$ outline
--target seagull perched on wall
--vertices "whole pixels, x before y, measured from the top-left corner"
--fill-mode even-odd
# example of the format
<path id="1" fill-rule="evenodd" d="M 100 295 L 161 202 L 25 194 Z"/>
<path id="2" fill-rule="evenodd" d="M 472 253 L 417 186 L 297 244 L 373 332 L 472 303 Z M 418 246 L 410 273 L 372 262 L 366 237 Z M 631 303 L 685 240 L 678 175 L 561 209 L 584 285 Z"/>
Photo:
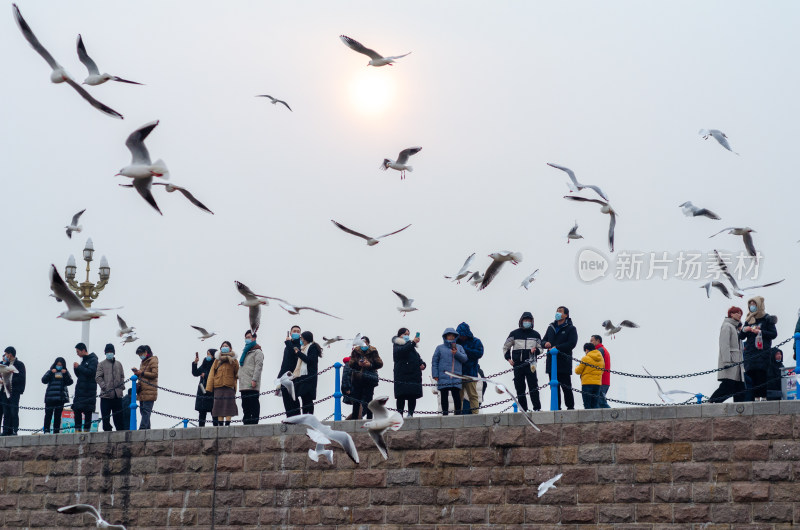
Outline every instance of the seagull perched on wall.
<path id="1" fill-rule="evenodd" d="M 384 436 L 389 429 L 396 431 L 400 429 L 404 422 L 401 414 L 397 412 L 391 412 L 384 406 L 390 397 L 382 396 L 374 399 L 368 404 L 368 409 L 373 413 L 373 418 L 362 425 L 363 428 L 367 428 L 370 436 L 384 459 L 388 459 L 388 452 Z"/>
<path id="2" fill-rule="evenodd" d="M 288 109 L 292 112 L 292 110 L 288 104 L 284 101 L 273 97 L 269 95 L 258 95 L 255 97 L 265 97 L 270 99 L 272 104 L 274 105 L 278 103 L 283 104 Z"/>
<path id="3" fill-rule="evenodd" d="M 142 85 L 142 83 L 135 82 L 111 75 L 107 73 L 100 74 L 99 70 L 95 62 L 89 57 L 81 36 L 79 33 L 77 40 L 77 52 L 80 60 L 86 67 L 89 74 L 83 83 L 92 86 L 100 85 L 110 80 L 129 84 Z"/>
<path id="4" fill-rule="evenodd" d="M 505 263 L 510 261 L 514 265 L 516 265 L 524 259 L 521 253 L 509 251 L 499 251 L 491 254 L 488 256 L 493 260 L 485 272 L 482 282 L 478 290 L 483 290 L 491 283 Z"/>
<path id="5" fill-rule="evenodd" d="M 52 70 L 50 77 L 51 83 L 66 83 L 70 86 L 83 98 L 94 107 L 104 113 L 112 117 L 122 119 L 123 117 L 121 114 L 93 98 L 86 90 L 72 79 L 66 71 L 40 43 L 25 20 L 16 4 L 12 4 L 16 22 L 26 40 L 33 48 L 48 64 Z"/>
<path id="6" fill-rule="evenodd" d="M 403 231 L 412 225 L 410 224 L 398 230 L 380 236 L 374 237 L 368 236 L 353 230 L 332 219 L 331 220 L 332 223 L 341 230 L 352 235 L 359 237 L 365 240 L 368 246 L 372 246 L 377 245 L 380 241 L 380 239 L 396 234 Z"/>
<path id="7" fill-rule="evenodd" d="M 405 171 L 413 172 L 413 166 L 407 164 L 409 157 L 421 151 L 422 147 L 412 147 L 402 150 L 399 154 L 396 160 L 384 159 L 380 167 L 384 171 L 390 168 L 401 172 L 401 180 L 405 179 Z"/>
<path id="8" fill-rule="evenodd" d="M 359 458 L 356 447 L 350 435 L 345 432 L 335 430 L 319 421 L 314 415 L 308 414 L 303 414 L 285 418 L 281 422 L 286 424 L 301 425 L 318 432 L 324 436 L 329 440 L 336 443 L 342 447 L 348 456 L 357 464 L 359 463 Z"/>
<path id="9" fill-rule="evenodd" d="M 104 520 L 97 509 L 93 506 L 85 504 L 78 504 L 62 507 L 57 509 L 58 513 L 70 515 L 90 514 L 95 520 L 96 528 L 100 528 L 112 530 L 126 530 L 124 525 L 113 525 Z"/>
<path id="10" fill-rule="evenodd" d="M 82 225 L 78 224 L 79 220 L 82 215 L 86 210 L 84 209 L 74 215 L 69 225 L 65 227 L 66 229 L 66 233 L 71 240 L 72 232 L 82 232 Z"/>
<path id="11" fill-rule="evenodd" d="M 339 35 L 342 42 L 351 49 L 367 56 L 371 59 L 367 64 L 369 66 L 379 67 L 392 64 L 395 60 L 409 55 L 411 52 L 398 56 L 388 56 L 384 57 L 375 51 L 366 47 L 357 41 L 344 35 Z"/>
<path id="12" fill-rule="evenodd" d="M 703 138 L 707 140 L 710 136 L 714 138 L 722 147 L 738 156 L 740 154 L 732 150 L 726 136 L 722 131 L 714 129 L 702 129 L 698 132 Z"/>

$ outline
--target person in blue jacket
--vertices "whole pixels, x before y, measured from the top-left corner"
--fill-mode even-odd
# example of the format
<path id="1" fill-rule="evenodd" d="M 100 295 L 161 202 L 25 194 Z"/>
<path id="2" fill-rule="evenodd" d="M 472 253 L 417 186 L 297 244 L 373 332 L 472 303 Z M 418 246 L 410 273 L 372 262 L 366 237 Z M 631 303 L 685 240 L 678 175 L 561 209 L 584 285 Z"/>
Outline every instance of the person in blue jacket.
<path id="1" fill-rule="evenodd" d="M 455 343 L 458 335 L 455 329 L 447 328 L 442 335 L 444 343 L 436 347 L 431 364 L 433 378 L 437 383 L 437 388 L 441 397 L 442 412 L 445 416 L 449 414 L 449 407 L 448 396 L 452 395 L 454 406 L 454 413 L 457 415 L 461 414 L 462 405 L 461 396 L 462 379 L 449 376 L 444 372 L 462 375 L 462 363 L 467 362 L 468 358 L 463 347 Z"/>
<path id="2" fill-rule="evenodd" d="M 467 322 L 463 322 L 455 329 L 458 334 L 457 344 L 462 346 L 468 358 L 466 362 L 462 364 L 462 375 L 477 377 L 478 373 L 478 361 L 483 356 L 484 350 L 482 342 L 474 336 Z M 462 395 L 463 401 L 462 410 L 462 414 L 477 414 L 479 411 L 479 399 L 477 387 L 477 382 L 462 381 Z"/>

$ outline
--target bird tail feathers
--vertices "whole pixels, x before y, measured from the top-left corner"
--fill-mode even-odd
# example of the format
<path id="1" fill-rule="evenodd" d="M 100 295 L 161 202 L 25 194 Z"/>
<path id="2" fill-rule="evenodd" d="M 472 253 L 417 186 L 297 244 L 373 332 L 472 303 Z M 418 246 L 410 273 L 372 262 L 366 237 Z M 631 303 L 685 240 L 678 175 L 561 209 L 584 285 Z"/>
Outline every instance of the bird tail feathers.
<path id="1" fill-rule="evenodd" d="M 165 163 L 162 159 L 158 159 L 157 161 L 152 164 L 150 168 L 153 172 L 158 173 L 165 179 L 169 179 L 169 171 Z"/>
<path id="2" fill-rule="evenodd" d="M 413 172 L 413 166 L 406 166 L 406 169 L 405 170 L 409 172 Z"/>

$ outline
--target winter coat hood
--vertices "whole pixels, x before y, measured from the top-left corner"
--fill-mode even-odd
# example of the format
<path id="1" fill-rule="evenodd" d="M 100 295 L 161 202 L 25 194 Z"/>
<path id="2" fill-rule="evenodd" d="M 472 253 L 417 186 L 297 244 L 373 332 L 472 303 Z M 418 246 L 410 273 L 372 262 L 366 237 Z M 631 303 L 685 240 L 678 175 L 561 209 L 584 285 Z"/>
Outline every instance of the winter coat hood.
<path id="1" fill-rule="evenodd" d="M 468 340 L 475 338 L 471 331 L 470 327 L 467 323 L 463 322 L 456 328 L 457 337 L 464 337 Z"/>
<path id="2" fill-rule="evenodd" d="M 605 371 L 599 368 L 605 368 L 604 358 L 600 351 L 596 349 L 587 352 L 581 360 L 581 364 L 575 367 L 575 373 L 581 375 L 581 381 L 582 385 L 600 385 L 602 381 L 602 375 Z"/>
<path id="3" fill-rule="evenodd" d="M 399 337 L 395 336 L 394 338 L 393 336 L 392 343 L 395 345 L 401 346 L 406 344 L 406 340 L 401 337 Z"/>
<path id="4" fill-rule="evenodd" d="M 457 340 L 459 334 L 454 328 L 450 327 L 446 328 L 442 335 L 443 342 L 445 339 L 446 341 L 446 335 L 451 334 L 455 335 Z"/>
<path id="5" fill-rule="evenodd" d="M 748 314 L 747 312 L 746 322 L 749 324 L 753 324 L 758 319 L 762 318 L 766 315 L 764 298 L 760 296 L 751 297 L 747 302 Z M 753 302 L 757 307 L 756 312 L 750 312 L 749 309 Z"/>
<path id="6" fill-rule="evenodd" d="M 529 312 L 525 311 L 520 318 L 518 323 L 518 327 L 521 328 L 523 327 L 523 320 L 528 319 L 532 320 L 532 324 L 531 328 L 533 328 L 534 322 L 533 315 Z"/>

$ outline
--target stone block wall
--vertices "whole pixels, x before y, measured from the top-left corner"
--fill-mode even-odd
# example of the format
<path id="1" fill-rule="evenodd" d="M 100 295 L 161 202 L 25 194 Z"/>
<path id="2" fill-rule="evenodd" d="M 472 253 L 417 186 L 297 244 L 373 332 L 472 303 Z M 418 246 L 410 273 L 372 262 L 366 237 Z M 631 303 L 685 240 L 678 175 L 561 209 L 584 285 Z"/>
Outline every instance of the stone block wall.
<path id="1" fill-rule="evenodd" d="M 50 528 L 92 527 L 89 519 L 55 514 L 56 507 L 78 502 L 100 504 L 107 520 L 133 528 L 176 527 L 230 528 L 278 526 L 328 528 L 569 528 L 587 525 L 608 528 L 789 528 L 800 524 L 800 401 L 535 413 L 539 433 L 513 414 L 412 418 L 399 431 L 387 434 L 390 456 L 385 462 L 357 422 L 338 422 L 334 428 L 351 431 L 362 461 L 355 466 L 336 445 L 334 465 L 309 460 L 307 450 L 313 446 L 301 427 L 278 425 L 8 437 L 0 438 L 0 526 Z M 537 485 L 559 473 L 564 473 L 556 488 L 538 499 Z"/>

